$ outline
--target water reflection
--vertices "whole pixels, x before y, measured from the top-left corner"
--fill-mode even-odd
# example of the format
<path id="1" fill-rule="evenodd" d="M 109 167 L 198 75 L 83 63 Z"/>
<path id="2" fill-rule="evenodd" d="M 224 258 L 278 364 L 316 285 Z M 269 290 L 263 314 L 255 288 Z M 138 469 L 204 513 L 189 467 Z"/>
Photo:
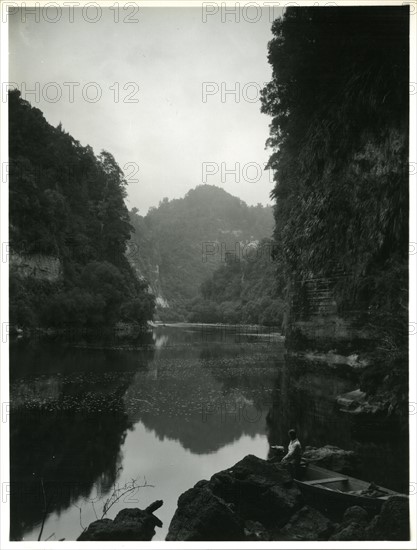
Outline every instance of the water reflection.
<path id="1" fill-rule="evenodd" d="M 328 444 L 355 451 L 359 459 L 357 475 L 361 478 L 401 492 L 408 493 L 408 439 L 405 429 L 401 431 L 393 427 L 386 428 L 374 422 L 367 428 L 353 417 L 340 411 L 336 401 L 337 396 L 349 391 L 354 387 L 358 387 L 358 375 L 344 367 L 330 370 L 309 361 L 303 360 L 298 357 L 287 356 L 278 373 L 274 390 L 273 404 L 267 416 L 269 445 L 280 445 L 288 440 L 287 432 L 289 427 L 294 427 L 303 445 L 319 447 Z"/>
<path id="2" fill-rule="evenodd" d="M 268 437 L 271 445 L 280 444 L 288 439 L 287 433 L 289 427 L 295 427 L 300 439 L 305 445 L 321 447 L 324 443 L 330 443 L 347 449 L 350 443 L 350 421 L 347 415 L 340 414 L 336 402 L 337 396 L 350 390 L 354 382 L 347 373 L 339 372 L 318 371 L 318 366 L 294 357 L 286 356 L 286 359 L 278 373 L 274 393 L 273 406 L 268 415 Z"/>
<path id="3" fill-rule="evenodd" d="M 161 516 L 165 524 L 158 538 L 164 537 L 179 494 L 199 480 L 233 463 L 249 452 L 266 457 L 265 422 L 276 372 L 275 350 L 264 341 L 255 343 L 253 333 L 244 341 L 241 335 L 230 331 L 201 331 L 189 327 L 185 329 L 163 328 L 135 339 L 75 340 L 70 345 L 57 342 L 21 343 L 11 348 L 11 390 L 12 404 L 11 427 L 11 539 L 37 539 L 43 518 L 46 500 L 46 518 L 43 539 L 55 532 L 54 538 L 75 539 L 81 531 L 81 527 L 96 519 L 91 502 L 97 494 L 102 497 L 96 508 L 102 506 L 103 498 L 111 492 L 113 484 L 143 476 L 156 487 L 156 491 L 147 488 L 140 491 L 140 502 L 135 504 L 123 502 L 112 510 L 112 516 L 121 508 L 134 505 L 144 507 L 158 497 L 166 501 Z"/>
<path id="4" fill-rule="evenodd" d="M 47 513 L 54 511 L 59 513 L 83 497 L 87 498 L 94 489 L 103 495 L 107 494 L 114 483 L 121 463 L 120 449 L 125 440 L 127 431 L 132 425 L 124 408 L 123 397 L 138 369 L 145 369 L 152 357 L 150 352 L 138 358 L 136 354 L 124 352 L 77 350 L 44 344 L 40 346 L 18 344 L 17 348 L 12 348 L 10 360 L 11 396 L 10 438 L 11 490 L 11 520 L 10 539 L 18 540 L 42 521 L 45 509 Z"/>
<path id="5" fill-rule="evenodd" d="M 239 439 L 244 435 L 254 436 L 264 432 L 266 414 L 271 403 L 270 398 L 276 372 L 273 364 L 267 354 L 262 364 L 258 364 L 249 376 L 247 364 L 254 355 L 249 349 L 239 350 L 230 347 L 213 352 L 206 349 L 191 348 L 186 351 L 179 348 L 170 350 L 169 354 L 161 355 L 153 361 L 148 373 L 137 372 L 124 397 L 125 408 L 132 422 L 140 421 L 162 441 L 167 439 L 179 441 L 183 448 L 197 454 L 205 454 L 214 453 L 224 446 Z"/>
<path id="6" fill-rule="evenodd" d="M 156 499 L 164 499 L 164 505 L 157 513 L 165 524 L 155 538 L 164 539 L 179 495 L 197 482 L 233 464 L 250 453 L 267 458 L 268 444 L 284 444 L 288 427 L 296 427 L 304 444 L 318 446 L 331 444 L 358 451 L 362 456 L 365 474 L 372 470 L 376 481 L 386 486 L 393 466 L 386 458 L 392 451 L 391 439 L 377 442 L 371 437 L 360 440 L 349 418 L 339 413 L 334 397 L 356 387 L 357 381 L 341 369 L 322 371 L 298 359 L 286 357 L 283 344 L 271 331 L 261 334 L 252 328 L 246 332 L 231 327 L 158 327 L 154 332 L 115 338 L 75 340 L 69 344 L 41 342 L 11 346 L 10 369 L 12 411 L 11 420 L 11 539 L 37 540 L 47 501 L 43 538 L 74 540 L 85 526 L 96 519 L 114 484 L 121 486 L 132 479 L 146 480 L 151 485 L 117 504 L 108 516 L 113 517 L 122 508 L 136 506 L 143 508 Z"/>

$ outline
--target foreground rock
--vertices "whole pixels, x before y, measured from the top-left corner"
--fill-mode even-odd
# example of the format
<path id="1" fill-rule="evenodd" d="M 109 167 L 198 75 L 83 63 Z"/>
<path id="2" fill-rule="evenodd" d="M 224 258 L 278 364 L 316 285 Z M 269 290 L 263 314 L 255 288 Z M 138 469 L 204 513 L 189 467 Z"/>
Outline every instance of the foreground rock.
<path id="1" fill-rule="evenodd" d="M 231 468 L 215 474 L 209 481 L 201 481 L 179 498 L 178 507 L 171 522 L 166 541 L 226 540 L 270 540 L 272 530 L 281 528 L 302 505 L 302 498 L 290 475 L 283 466 L 249 455 Z"/>
<path id="2" fill-rule="evenodd" d="M 309 506 L 305 506 L 295 514 L 294 514 L 290 520 L 276 535 L 275 540 L 310 541 L 317 541 L 328 540 L 329 535 L 333 532 L 334 528 L 332 522 L 317 510 Z"/>
<path id="3" fill-rule="evenodd" d="M 335 528 L 335 533 L 331 536 L 329 540 L 338 541 L 350 541 L 359 540 L 376 541 L 385 540 L 389 541 L 396 540 L 409 540 L 410 535 L 409 524 L 409 502 L 408 498 L 395 496 L 388 499 L 381 508 L 381 512 L 371 520 L 365 510 L 357 505 L 346 510 L 343 517 L 342 523 Z"/>
<path id="4" fill-rule="evenodd" d="M 366 530 L 366 536 L 367 540 L 409 540 L 410 536 L 409 513 L 409 499 L 405 497 L 396 496 L 389 498 L 383 506 L 379 515 L 375 516 Z"/>
<path id="5" fill-rule="evenodd" d="M 116 516 L 114 520 L 106 519 L 98 520 L 90 524 L 88 528 L 78 537 L 77 541 L 127 541 L 131 540 L 142 541 L 148 541 L 152 539 L 155 534 L 155 526 L 162 527 L 162 522 L 152 513 L 163 505 L 163 501 L 156 501 L 144 510 L 136 508 L 126 509 L 121 510 Z"/>
<path id="6" fill-rule="evenodd" d="M 235 512 L 231 505 L 215 495 L 211 490 L 207 481 L 201 481 L 193 488 L 181 495 L 178 501 L 178 508 L 171 522 L 166 541 L 195 541 L 202 540 L 209 541 L 218 540 L 231 541 L 244 539 L 244 522 Z"/>
<path id="7" fill-rule="evenodd" d="M 340 523 L 334 523 L 321 512 L 305 503 L 302 496 L 285 467 L 273 460 L 267 461 L 249 455 L 232 467 L 216 474 L 208 481 L 201 481 L 179 497 L 177 509 L 169 527 L 166 541 L 272 541 L 276 540 L 295 541 L 409 540 L 409 522 L 408 497 L 392 497 L 385 502 L 379 514 L 372 519 L 363 508 L 356 506 L 348 508 L 340 519 Z M 350 458 L 349 452 L 327 446 L 331 453 L 318 449 L 320 458 L 333 457 L 325 465 L 334 469 L 339 466 L 343 472 L 346 456 Z"/>
<path id="8" fill-rule="evenodd" d="M 209 483 L 212 492 L 232 505 L 237 513 L 243 518 L 258 521 L 267 526 L 284 524 L 294 512 L 300 508 L 302 504 L 301 493 L 294 483 L 291 476 L 284 466 L 260 459 L 252 455 L 249 455 L 230 469 L 214 474 Z"/>
<path id="9" fill-rule="evenodd" d="M 303 458 L 317 465 L 330 470 L 346 474 L 353 474 L 356 472 L 358 465 L 358 459 L 354 451 L 347 451 L 335 446 L 327 445 L 326 446 L 318 448 L 307 446 L 304 451 Z"/>
<path id="10" fill-rule="evenodd" d="M 335 533 L 330 538 L 330 540 L 339 541 L 366 540 L 366 529 L 369 525 L 369 521 L 368 513 L 361 506 L 354 506 L 347 509 L 344 514 L 342 521 L 335 529 Z"/>

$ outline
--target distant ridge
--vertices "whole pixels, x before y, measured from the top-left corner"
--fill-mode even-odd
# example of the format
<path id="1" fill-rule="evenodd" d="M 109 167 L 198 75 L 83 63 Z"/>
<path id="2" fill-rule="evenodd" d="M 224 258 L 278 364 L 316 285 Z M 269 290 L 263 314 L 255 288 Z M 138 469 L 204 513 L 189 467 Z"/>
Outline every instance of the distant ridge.
<path id="1" fill-rule="evenodd" d="M 135 208 L 130 211 L 130 220 L 135 229 L 130 242 L 129 260 L 138 275 L 148 280 L 157 301 L 160 310 L 164 310 L 164 318 L 178 320 L 187 318 L 187 302 L 198 295 L 200 286 L 213 272 L 217 268 L 224 264 L 226 255 L 231 253 L 238 256 L 249 243 L 255 244 L 262 239 L 271 235 L 273 230 L 273 213 L 271 207 L 262 205 L 250 206 L 237 197 L 230 194 L 223 189 L 212 185 L 200 185 L 187 192 L 184 198 L 169 200 L 165 197 L 156 208 L 151 208 L 146 216 L 140 216 Z"/>

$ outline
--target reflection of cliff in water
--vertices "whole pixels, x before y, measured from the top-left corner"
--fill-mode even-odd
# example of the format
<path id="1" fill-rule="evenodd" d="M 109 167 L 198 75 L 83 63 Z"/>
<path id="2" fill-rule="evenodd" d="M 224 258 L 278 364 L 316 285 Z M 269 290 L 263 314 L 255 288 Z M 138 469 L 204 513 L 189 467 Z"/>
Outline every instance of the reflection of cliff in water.
<path id="1" fill-rule="evenodd" d="M 288 445 L 288 428 L 296 428 L 302 446 L 321 447 L 328 444 L 337 446 L 346 450 L 352 450 L 358 453 L 360 470 L 358 475 L 365 479 L 399 491 L 408 492 L 408 441 L 398 433 L 386 430 L 382 438 L 380 432 L 367 431 L 366 437 L 360 437 L 353 418 L 349 415 L 340 411 L 336 401 L 337 396 L 358 387 L 358 376 L 347 367 L 332 369 L 307 362 L 295 357 L 286 356 L 285 363 L 278 373 L 278 378 L 274 389 L 273 404 L 267 415 L 267 427 L 268 441 L 270 445 Z"/>
<path id="2" fill-rule="evenodd" d="M 276 386 L 274 390 L 273 406 L 268 414 L 268 438 L 270 444 L 282 444 L 287 442 L 288 437 L 287 433 L 289 428 L 295 428 L 304 445 L 317 446 L 322 446 L 330 442 L 343 448 L 349 443 L 349 419 L 345 416 L 339 415 L 335 399 L 337 395 L 349 391 L 352 387 L 352 382 L 344 376 L 339 375 L 335 372 L 323 371 L 317 372 L 317 366 L 303 362 L 300 368 L 296 358 L 286 356 L 284 366 L 280 370 Z"/>
<path id="3" fill-rule="evenodd" d="M 153 430 L 160 440 L 169 439 L 179 441 L 183 447 L 196 454 L 213 453 L 246 435 L 254 437 L 265 432 L 265 417 L 271 403 L 271 395 L 277 373 L 275 364 L 265 351 L 261 353 L 259 348 L 249 348 L 245 346 L 243 350 L 232 346 L 231 348 L 223 347 L 217 352 L 209 348 L 173 348 L 157 353 L 146 374 L 138 371 L 124 398 L 126 409 L 132 422 L 142 421 L 148 430 Z"/>
<path id="4" fill-rule="evenodd" d="M 116 367 L 114 353 L 108 351 L 60 349 L 60 353 L 44 344 L 40 347 L 31 345 L 11 349 L 10 385 L 11 405 L 10 430 L 11 517 L 10 540 L 20 540 L 26 532 L 41 524 L 46 504 L 47 513 L 59 512 L 69 507 L 81 497 L 88 498 L 96 484 L 97 490 L 93 494 L 102 496 L 108 493 L 116 480 L 121 461 L 120 448 L 131 425 L 124 409 L 122 398 L 137 370 L 145 367 L 150 357 L 143 354 L 138 363 L 138 354 L 118 353 Z"/>

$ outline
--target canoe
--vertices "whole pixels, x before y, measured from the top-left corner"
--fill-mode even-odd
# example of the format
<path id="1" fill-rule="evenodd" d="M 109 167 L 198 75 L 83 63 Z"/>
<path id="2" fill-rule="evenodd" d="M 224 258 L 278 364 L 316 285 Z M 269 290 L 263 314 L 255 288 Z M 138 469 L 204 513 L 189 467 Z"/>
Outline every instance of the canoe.
<path id="1" fill-rule="evenodd" d="M 352 506 L 357 505 L 373 512 L 378 513 L 385 501 L 393 496 L 399 496 L 408 498 L 408 496 L 374 484 L 322 468 L 312 464 L 301 465 L 301 474 L 294 481 L 305 496 L 315 501 L 320 500 L 328 505 L 346 508 Z"/>

